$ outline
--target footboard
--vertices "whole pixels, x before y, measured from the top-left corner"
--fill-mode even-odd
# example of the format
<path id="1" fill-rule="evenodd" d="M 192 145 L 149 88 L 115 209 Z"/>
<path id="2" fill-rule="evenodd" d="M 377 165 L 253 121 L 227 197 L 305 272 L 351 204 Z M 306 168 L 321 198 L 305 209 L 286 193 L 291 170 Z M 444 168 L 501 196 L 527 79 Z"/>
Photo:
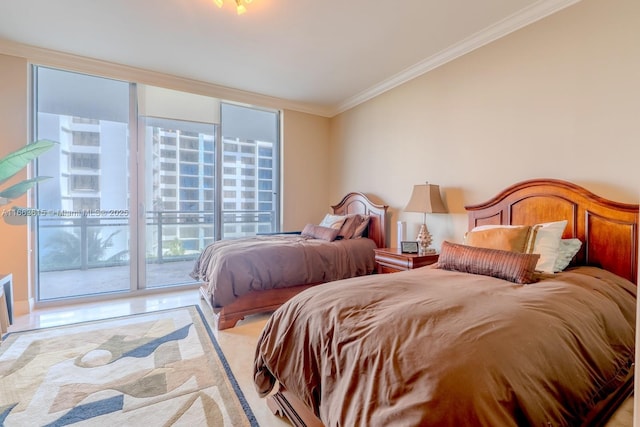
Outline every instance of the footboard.
<path id="1" fill-rule="evenodd" d="M 267 397 L 267 404 L 273 414 L 282 417 L 286 417 L 295 427 L 324 427 L 320 419 L 303 403 L 292 393 L 288 391 L 281 385 L 279 390 L 275 393 Z"/>
<path id="2" fill-rule="evenodd" d="M 210 299 L 204 286 L 200 288 L 200 292 L 201 298 L 205 300 L 212 310 L 218 331 L 234 327 L 239 321 L 250 315 L 260 313 L 274 311 L 284 303 L 299 293 L 319 283 L 313 283 L 286 288 L 282 288 L 260 291 L 256 291 L 239 297 L 232 303 L 222 308 L 214 308 Z"/>

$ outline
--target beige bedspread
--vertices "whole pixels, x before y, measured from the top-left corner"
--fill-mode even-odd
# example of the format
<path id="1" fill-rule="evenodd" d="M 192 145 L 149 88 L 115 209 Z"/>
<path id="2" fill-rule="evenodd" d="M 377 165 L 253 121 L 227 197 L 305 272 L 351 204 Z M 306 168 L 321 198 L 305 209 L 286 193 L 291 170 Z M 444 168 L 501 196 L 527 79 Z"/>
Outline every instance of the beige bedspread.
<path id="1" fill-rule="evenodd" d="M 254 372 L 255 385 L 260 395 L 265 396 L 277 380 L 299 397 L 320 416 L 326 426 L 523 426 L 575 426 L 600 397 L 619 385 L 634 360 L 636 287 L 629 282 L 598 268 L 581 267 L 529 285 L 519 285 L 489 277 L 423 267 L 409 272 L 369 276 L 331 283 L 301 293 L 277 310 L 266 325 L 257 345 Z"/>
<path id="2" fill-rule="evenodd" d="M 261 235 L 248 238 L 220 241 L 208 246 L 197 259 L 190 274 L 194 279 L 204 282 L 213 307 L 223 307 L 233 302 L 238 297 L 255 290 L 263 290 L 315 283 L 320 283 L 373 273 L 375 265 L 375 255 L 373 250 L 376 246 L 372 239 L 364 238 L 338 240 L 331 242 L 290 234 L 278 234 L 276 235 Z"/>

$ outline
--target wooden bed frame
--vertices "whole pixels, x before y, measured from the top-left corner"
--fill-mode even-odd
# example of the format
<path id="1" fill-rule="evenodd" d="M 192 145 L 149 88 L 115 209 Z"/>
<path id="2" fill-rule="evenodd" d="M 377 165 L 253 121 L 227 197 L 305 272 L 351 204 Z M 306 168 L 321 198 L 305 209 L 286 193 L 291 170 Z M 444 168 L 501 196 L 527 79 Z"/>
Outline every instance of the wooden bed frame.
<path id="1" fill-rule="evenodd" d="M 592 265 L 611 271 L 637 284 L 638 276 L 638 237 L 639 205 L 614 202 L 600 197 L 577 185 L 564 181 L 552 179 L 536 179 L 518 183 L 506 189 L 490 200 L 481 204 L 465 206 L 469 219 L 469 230 L 477 225 L 494 224 L 511 225 L 540 223 L 567 219 L 568 223 L 563 238 L 579 238 L 583 243 L 582 248 L 573 261 L 573 265 Z M 296 427 L 323 427 L 322 422 L 299 398 L 280 385 L 279 390 L 267 398 L 267 404 L 274 414 L 287 417 Z M 603 426 L 619 406 L 633 392 L 633 370 L 631 370 L 622 387 L 601 402 L 591 411 L 583 426 Z"/>
<path id="2" fill-rule="evenodd" d="M 558 180 L 540 179 L 527 181 L 511 186 L 489 201 L 484 203 L 465 207 L 469 214 L 469 230 L 477 225 L 494 224 L 534 224 L 567 219 L 568 223 L 562 238 L 578 238 L 584 243 L 574 260 L 573 265 L 587 265 L 601 267 L 637 284 L 638 276 L 638 226 L 639 206 L 615 202 L 600 197 L 581 187 L 571 183 Z"/>
<path id="3" fill-rule="evenodd" d="M 311 283 L 303 284 L 292 287 L 258 291 L 238 297 L 234 302 L 220 309 L 212 307 L 211 302 L 206 293 L 207 283 L 200 287 L 201 298 L 205 300 L 212 309 L 218 331 L 234 327 L 238 321 L 242 320 L 246 316 L 253 314 L 273 311 L 285 302 L 304 290 L 319 283 Z M 338 204 L 331 206 L 334 214 L 339 215 L 353 214 L 357 213 L 369 215 L 370 219 L 366 235 L 375 242 L 377 247 L 385 247 L 386 237 L 386 215 L 388 206 L 375 203 L 362 193 L 352 192 L 346 195 Z"/>

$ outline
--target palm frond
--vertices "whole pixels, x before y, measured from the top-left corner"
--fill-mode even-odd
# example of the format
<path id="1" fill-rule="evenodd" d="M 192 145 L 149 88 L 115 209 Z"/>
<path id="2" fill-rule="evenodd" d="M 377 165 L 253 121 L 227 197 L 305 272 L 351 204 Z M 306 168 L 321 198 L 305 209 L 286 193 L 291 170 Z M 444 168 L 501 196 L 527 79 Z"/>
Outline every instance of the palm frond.
<path id="1" fill-rule="evenodd" d="M 27 192 L 30 189 L 37 183 L 44 180 L 52 178 L 47 176 L 40 176 L 32 179 L 24 180 L 16 184 L 5 189 L 0 191 L 0 196 L 9 200 L 16 198 Z"/>
<path id="2" fill-rule="evenodd" d="M 53 141 L 42 139 L 26 145 L 20 149 L 13 152 L 0 160 L 0 183 L 2 183 L 13 176 L 21 170 L 32 160 L 53 147 L 57 143 Z"/>

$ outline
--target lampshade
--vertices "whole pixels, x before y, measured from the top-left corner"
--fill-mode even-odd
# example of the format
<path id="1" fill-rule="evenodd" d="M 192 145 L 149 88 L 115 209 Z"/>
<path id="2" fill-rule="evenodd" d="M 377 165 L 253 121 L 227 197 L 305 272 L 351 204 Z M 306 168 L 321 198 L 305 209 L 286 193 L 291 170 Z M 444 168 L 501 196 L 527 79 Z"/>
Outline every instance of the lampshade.
<path id="1" fill-rule="evenodd" d="M 414 185 L 411 197 L 405 209 L 408 212 L 433 213 L 448 213 L 441 198 L 439 186 L 437 185 L 426 183 L 427 184 Z"/>

